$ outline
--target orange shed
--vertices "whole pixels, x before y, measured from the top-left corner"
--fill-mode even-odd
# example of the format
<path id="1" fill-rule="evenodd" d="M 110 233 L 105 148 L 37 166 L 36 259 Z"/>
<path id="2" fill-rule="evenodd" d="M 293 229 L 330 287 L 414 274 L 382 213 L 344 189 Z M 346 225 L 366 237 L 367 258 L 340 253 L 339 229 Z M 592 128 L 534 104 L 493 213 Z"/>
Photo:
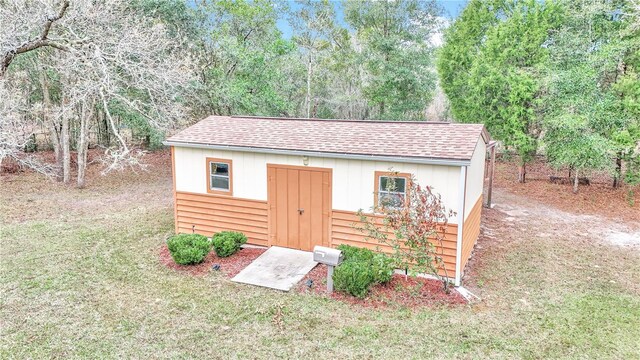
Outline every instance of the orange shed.
<path id="1" fill-rule="evenodd" d="M 374 248 L 379 247 L 353 228 L 358 210 L 369 211 L 385 188 L 381 185 L 392 176 L 401 184 L 412 174 L 421 185 L 427 185 L 440 194 L 446 207 L 458 213 L 449 219 L 443 249 L 445 264 L 453 281 L 458 285 L 479 234 L 485 174 L 485 160 L 490 137 L 482 124 L 458 124 L 437 122 L 333 120 L 211 116 L 167 139 L 165 144 L 172 148 L 176 232 L 195 232 L 207 235 L 226 229 L 246 233 L 250 244 L 269 246 L 275 245 L 310 251 L 315 245 L 334 246 L 345 244 Z"/>

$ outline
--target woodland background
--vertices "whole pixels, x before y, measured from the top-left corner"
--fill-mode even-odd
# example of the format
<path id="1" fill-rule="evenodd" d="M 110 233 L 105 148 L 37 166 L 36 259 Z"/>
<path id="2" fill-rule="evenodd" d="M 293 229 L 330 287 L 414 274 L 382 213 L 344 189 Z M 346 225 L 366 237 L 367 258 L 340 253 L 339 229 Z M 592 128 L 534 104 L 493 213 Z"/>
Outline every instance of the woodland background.
<path id="1" fill-rule="evenodd" d="M 520 182 L 526 181 L 526 164 L 542 154 L 554 168 L 566 170 L 576 192 L 580 179 L 595 171 L 609 173 L 612 187 L 640 183 L 640 2 L 636 0 L 545 1 L 527 0 L 470 0 L 456 19 L 447 19 L 437 2 L 408 0 L 386 1 L 295 1 L 246 0 L 240 1 L 116 0 L 97 2 L 87 0 L 0 0 L 0 165 L 27 167 L 60 181 L 71 182 L 73 175 L 78 186 L 84 188 L 88 147 L 100 148 L 104 174 L 127 167 L 144 166 L 144 151 L 160 147 L 164 137 L 210 114 L 363 119 L 442 121 L 484 123 L 505 154 L 517 159 Z M 55 161 L 45 161 L 36 150 L 54 149 Z M 291 26 L 291 36 L 283 34 L 276 24 L 284 18 Z"/>

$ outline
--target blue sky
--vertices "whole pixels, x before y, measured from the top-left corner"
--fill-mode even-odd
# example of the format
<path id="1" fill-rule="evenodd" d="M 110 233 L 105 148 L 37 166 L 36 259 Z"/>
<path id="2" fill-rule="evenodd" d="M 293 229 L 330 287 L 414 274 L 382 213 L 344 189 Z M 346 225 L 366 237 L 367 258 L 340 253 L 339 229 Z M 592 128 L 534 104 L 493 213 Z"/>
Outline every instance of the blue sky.
<path id="1" fill-rule="evenodd" d="M 456 18 L 469 0 L 435 0 L 439 5 L 443 7 L 444 11 L 444 16 L 448 18 Z M 288 19 L 284 18 L 279 20 L 277 24 L 279 29 L 282 31 L 284 36 L 288 38 L 291 37 L 291 28 L 289 24 Z M 338 21 L 344 24 L 341 8 L 338 6 L 336 6 L 337 12 Z M 293 1 L 288 1 L 289 7 L 293 10 L 297 9 L 298 5 Z"/>

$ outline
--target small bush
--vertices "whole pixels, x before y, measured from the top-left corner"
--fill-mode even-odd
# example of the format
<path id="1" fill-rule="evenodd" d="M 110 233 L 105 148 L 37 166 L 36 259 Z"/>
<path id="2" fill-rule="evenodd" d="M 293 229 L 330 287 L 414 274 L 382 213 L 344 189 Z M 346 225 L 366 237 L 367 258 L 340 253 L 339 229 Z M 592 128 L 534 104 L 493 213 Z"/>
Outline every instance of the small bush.
<path id="1" fill-rule="evenodd" d="M 374 252 L 368 249 L 341 244 L 336 248 L 342 252 L 344 256 L 344 261 L 354 260 L 365 261 L 371 261 L 374 256 Z"/>
<path id="2" fill-rule="evenodd" d="M 372 266 L 372 270 L 374 274 L 374 279 L 376 283 L 385 283 L 390 281 L 392 277 L 395 268 L 393 263 L 393 259 L 388 256 L 384 254 L 375 254 L 371 262 Z"/>
<path id="3" fill-rule="evenodd" d="M 363 298 L 367 295 L 369 288 L 374 282 L 374 275 L 371 266 L 367 263 L 355 261 L 345 261 L 335 269 L 333 277 L 335 290 L 343 291 L 359 298 Z"/>
<path id="4" fill-rule="evenodd" d="M 227 231 L 223 231 L 213 235 L 212 240 L 213 246 L 216 253 L 219 257 L 227 257 L 232 255 L 238 251 L 242 245 L 247 242 L 247 237 L 243 233 L 237 232 Z"/>
<path id="5" fill-rule="evenodd" d="M 205 236 L 197 234 L 178 234 L 167 240 L 167 245 L 173 259 L 178 264 L 185 265 L 196 264 L 202 262 L 211 249 L 211 243 Z"/>
<path id="6" fill-rule="evenodd" d="M 361 248 L 345 245 L 341 245 L 337 248 L 342 251 L 344 255 L 344 262 L 336 268 L 333 277 L 336 290 L 344 291 L 354 296 L 362 298 L 367 295 L 370 285 L 377 283 L 385 283 L 391 280 L 394 268 L 393 259 L 384 254 L 374 252 L 365 248 Z"/>

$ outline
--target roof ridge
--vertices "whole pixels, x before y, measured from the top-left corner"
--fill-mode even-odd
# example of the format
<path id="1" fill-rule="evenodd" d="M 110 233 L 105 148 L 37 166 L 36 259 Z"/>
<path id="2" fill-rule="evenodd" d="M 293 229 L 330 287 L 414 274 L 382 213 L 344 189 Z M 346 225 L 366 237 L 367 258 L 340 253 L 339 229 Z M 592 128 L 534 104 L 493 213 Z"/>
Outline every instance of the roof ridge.
<path id="1" fill-rule="evenodd" d="M 241 115 L 234 115 L 230 116 L 223 116 L 221 117 L 238 118 L 258 119 L 271 120 L 302 121 L 333 122 L 343 122 L 366 123 L 398 123 L 421 124 L 434 124 L 457 125 L 471 125 L 469 124 L 465 124 L 440 121 L 418 120 L 400 120 L 396 121 L 392 120 L 385 120 L 363 119 L 332 119 L 310 118 L 302 118 L 280 117 L 276 117 Z"/>

